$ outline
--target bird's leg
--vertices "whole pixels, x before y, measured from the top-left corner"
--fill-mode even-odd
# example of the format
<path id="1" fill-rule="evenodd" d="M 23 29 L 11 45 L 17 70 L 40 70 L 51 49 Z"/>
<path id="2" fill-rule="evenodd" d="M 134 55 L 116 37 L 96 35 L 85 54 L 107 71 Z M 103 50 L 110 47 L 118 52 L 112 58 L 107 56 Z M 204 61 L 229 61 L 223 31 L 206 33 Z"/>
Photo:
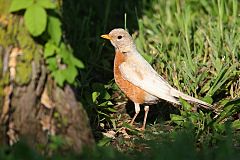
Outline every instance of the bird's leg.
<path id="1" fill-rule="evenodd" d="M 143 125 L 140 129 L 141 130 L 145 130 L 146 122 L 149 109 L 149 106 L 145 106 L 144 108 L 145 112 L 144 118 Z"/>
<path id="2" fill-rule="evenodd" d="M 136 118 L 140 111 L 140 105 L 138 103 L 134 103 L 135 107 L 135 114 L 130 123 L 130 125 L 134 125 L 133 124 Z"/>

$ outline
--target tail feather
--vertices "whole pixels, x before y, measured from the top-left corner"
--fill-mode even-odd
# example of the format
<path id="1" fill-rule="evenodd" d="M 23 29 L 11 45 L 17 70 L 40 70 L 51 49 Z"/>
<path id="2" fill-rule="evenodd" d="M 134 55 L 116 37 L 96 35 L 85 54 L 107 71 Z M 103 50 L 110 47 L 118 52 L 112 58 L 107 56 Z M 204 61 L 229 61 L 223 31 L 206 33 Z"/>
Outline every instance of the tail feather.
<path id="1" fill-rule="evenodd" d="M 183 98 L 183 99 L 191 102 L 196 103 L 203 107 L 207 109 L 212 109 L 212 105 L 210 104 L 195 98 L 185 94 L 173 88 L 170 90 L 170 94 L 175 97 L 180 98 L 180 97 Z"/>

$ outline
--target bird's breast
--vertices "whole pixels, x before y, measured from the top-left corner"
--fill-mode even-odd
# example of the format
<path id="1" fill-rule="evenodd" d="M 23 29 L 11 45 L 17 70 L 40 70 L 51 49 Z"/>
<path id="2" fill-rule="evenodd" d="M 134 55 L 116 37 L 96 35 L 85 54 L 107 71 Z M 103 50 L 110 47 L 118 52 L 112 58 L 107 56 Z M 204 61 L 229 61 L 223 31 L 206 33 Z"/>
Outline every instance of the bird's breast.
<path id="1" fill-rule="evenodd" d="M 136 86 L 132 83 L 124 79 L 119 68 L 119 67 L 122 63 L 127 61 L 127 55 L 122 53 L 118 51 L 116 51 L 116 53 L 114 61 L 114 75 L 115 81 L 116 83 L 119 87 L 124 93 L 127 97 L 135 103 L 138 103 L 140 104 L 147 103 L 151 98 L 153 96 L 146 92 L 142 89 Z M 145 75 L 140 75 L 143 76 Z M 129 76 L 131 76 L 130 74 Z"/>

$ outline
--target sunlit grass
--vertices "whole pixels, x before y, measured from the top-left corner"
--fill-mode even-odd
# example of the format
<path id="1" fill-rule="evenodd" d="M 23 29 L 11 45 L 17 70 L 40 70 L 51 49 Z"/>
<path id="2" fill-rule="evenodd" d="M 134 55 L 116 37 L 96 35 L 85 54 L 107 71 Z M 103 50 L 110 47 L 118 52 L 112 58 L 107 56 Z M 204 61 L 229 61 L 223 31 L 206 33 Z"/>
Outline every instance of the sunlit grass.
<path id="1" fill-rule="evenodd" d="M 239 75 L 239 60 L 238 62 L 239 53 L 240 31 L 238 13 L 238 3 L 236 0 L 222 1 L 210 1 L 206 0 L 198 1 L 189 0 L 185 1 L 167 1 L 155 0 L 151 2 L 152 7 L 148 7 L 145 11 L 143 17 L 139 19 L 139 34 L 136 39 L 137 46 L 142 54 L 146 57 L 154 57 L 153 59 L 148 58 L 158 71 L 164 77 L 177 88 L 189 94 L 199 98 L 204 97 L 211 103 L 216 103 L 226 98 L 232 98 L 239 94 L 239 89 L 234 87 Z M 236 88 L 232 90 L 230 95 L 230 88 Z"/>

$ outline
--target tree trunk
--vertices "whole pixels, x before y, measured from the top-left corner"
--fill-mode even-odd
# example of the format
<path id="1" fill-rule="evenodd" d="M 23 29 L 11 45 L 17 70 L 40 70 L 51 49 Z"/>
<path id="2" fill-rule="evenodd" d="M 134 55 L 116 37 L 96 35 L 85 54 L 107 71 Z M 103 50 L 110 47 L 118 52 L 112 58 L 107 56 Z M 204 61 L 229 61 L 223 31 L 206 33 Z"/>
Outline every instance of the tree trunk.
<path id="1" fill-rule="evenodd" d="M 71 88 L 67 84 L 63 89 L 58 87 L 47 71 L 42 54 L 42 46 L 34 41 L 32 37 L 29 35 L 24 26 L 22 17 L 10 15 L 0 16 L 0 144 L 13 144 L 22 139 L 26 140 L 27 143 L 39 150 L 39 148 L 49 148 L 50 144 L 56 145 L 56 141 L 61 142 L 57 147 L 64 149 L 73 149 L 79 153 L 84 145 L 91 146 L 94 142 L 87 115 L 81 104 L 77 101 Z"/>

